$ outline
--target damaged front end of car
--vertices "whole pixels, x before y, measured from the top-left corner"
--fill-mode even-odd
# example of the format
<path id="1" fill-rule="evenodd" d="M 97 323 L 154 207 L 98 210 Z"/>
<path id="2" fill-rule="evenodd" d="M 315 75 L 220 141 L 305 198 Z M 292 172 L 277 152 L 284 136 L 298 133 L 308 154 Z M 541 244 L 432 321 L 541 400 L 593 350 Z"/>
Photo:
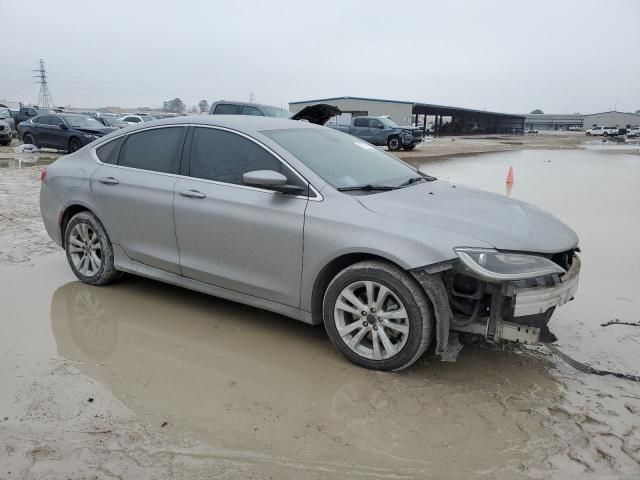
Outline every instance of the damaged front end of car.
<path id="1" fill-rule="evenodd" d="M 459 247 L 455 249 L 458 259 L 419 269 L 412 272 L 425 291 L 431 302 L 435 314 L 437 339 L 436 352 L 444 361 L 454 361 L 462 347 L 458 341 L 458 332 L 483 336 L 489 342 L 507 341 L 528 344 L 555 342 L 555 336 L 548 330 L 548 323 L 556 307 L 560 306 L 573 299 L 578 286 L 578 280 L 581 263 L 577 254 L 578 248 L 550 255 L 500 251 L 492 249 Z"/>

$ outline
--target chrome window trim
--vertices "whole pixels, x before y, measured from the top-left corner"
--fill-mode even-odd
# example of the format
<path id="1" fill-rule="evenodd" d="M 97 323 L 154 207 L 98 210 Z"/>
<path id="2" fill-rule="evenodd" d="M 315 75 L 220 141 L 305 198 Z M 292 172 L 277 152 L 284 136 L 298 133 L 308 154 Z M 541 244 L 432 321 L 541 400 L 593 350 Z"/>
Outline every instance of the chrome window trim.
<path id="1" fill-rule="evenodd" d="M 301 174 L 284 159 L 278 154 L 266 145 L 260 142 L 256 139 L 242 132 L 226 127 L 188 123 L 186 124 L 176 124 L 153 126 L 142 128 L 133 132 L 126 132 L 99 143 L 91 149 L 91 151 L 94 161 L 100 165 L 106 165 L 120 169 L 145 172 L 154 174 L 174 177 L 180 179 L 205 182 L 219 185 L 239 188 L 267 193 L 274 195 L 286 195 L 290 198 L 295 198 L 304 199 L 310 201 L 322 201 L 325 199 L 318 190 Z M 101 161 L 97 155 L 97 149 L 110 142 L 122 137 L 140 132 L 161 128 L 171 128 L 174 127 L 183 127 L 208 128 L 222 130 L 237 134 L 253 142 L 260 147 L 264 149 L 285 165 L 297 176 L 305 183 L 307 183 L 316 196 L 315 197 L 299 195 L 289 195 L 277 192 L 272 190 L 249 186 L 194 177 L 177 174 L 148 170 L 105 163 Z"/>

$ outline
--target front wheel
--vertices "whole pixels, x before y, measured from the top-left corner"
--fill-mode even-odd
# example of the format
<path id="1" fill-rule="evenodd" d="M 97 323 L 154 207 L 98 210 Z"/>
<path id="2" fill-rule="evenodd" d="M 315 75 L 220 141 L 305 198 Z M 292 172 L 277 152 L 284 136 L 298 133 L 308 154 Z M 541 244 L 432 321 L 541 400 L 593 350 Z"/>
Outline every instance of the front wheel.
<path id="1" fill-rule="evenodd" d="M 323 303 L 323 319 L 330 340 L 339 351 L 355 364 L 370 369 L 393 371 L 407 368 L 421 357 L 431 342 L 433 331 L 433 318 L 428 302 L 422 289 L 412 277 L 395 265 L 381 261 L 363 261 L 346 268 L 337 275 L 328 286 Z"/>
<path id="2" fill-rule="evenodd" d="M 85 211 L 74 215 L 67 224 L 65 231 L 65 248 L 68 262 L 73 272 L 79 280 L 92 285 L 104 285 L 117 279 L 123 274 L 115 269 L 113 248 L 109 238 L 103 226 L 95 215 Z"/>
<path id="3" fill-rule="evenodd" d="M 387 141 L 387 145 L 389 150 L 392 151 L 397 151 L 401 149 L 401 142 L 399 137 L 394 135 L 395 136 L 390 136 Z"/>

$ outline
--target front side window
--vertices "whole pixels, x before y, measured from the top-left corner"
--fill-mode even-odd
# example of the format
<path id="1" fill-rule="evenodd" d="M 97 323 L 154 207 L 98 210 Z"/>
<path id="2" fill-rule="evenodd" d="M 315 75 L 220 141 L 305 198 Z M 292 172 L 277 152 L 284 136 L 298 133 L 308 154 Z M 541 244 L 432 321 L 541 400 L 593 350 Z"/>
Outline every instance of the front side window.
<path id="1" fill-rule="evenodd" d="M 52 116 L 48 115 L 39 115 L 41 116 L 37 116 L 32 119 L 32 122 L 41 125 L 53 125 Z"/>
<path id="2" fill-rule="evenodd" d="M 365 118 L 356 118 L 354 121 L 354 126 L 357 127 L 363 127 L 368 128 L 369 126 L 369 119 Z"/>
<path id="3" fill-rule="evenodd" d="M 411 178 L 416 176 L 416 171 L 396 158 L 369 144 L 353 136 L 327 128 L 295 128 L 264 131 L 260 132 L 280 145 L 332 186 L 336 188 L 371 184 L 373 185 L 397 186 Z"/>
<path id="4" fill-rule="evenodd" d="M 292 113 L 287 110 L 278 108 L 277 107 L 263 106 L 262 108 L 266 111 L 268 116 L 276 117 L 281 118 L 290 118 Z"/>
<path id="5" fill-rule="evenodd" d="M 271 170 L 284 174 L 288 179 L 288 183 L 304 187 L 302 181 L 294 174 L 277 158 L 265 149 L 249 139 L 234 133 L 223 130 L 208 128 L 195 128 L 191 144 L 191 150 L 189 176 L 204 179 L 240 185 L 244 185 L 243 174 L 254 170 Z"/>
<path id="6" fill-rule="evenodd" d="M 383 126 L 382 122 L 378 119 L 370 119 L 370 123 L 369 124 L 370 128 L 375 128 L 379 129 Z"/>
<path id="7" fill-rule="evenodd" d="M 167 127 L 147 130 L 129 135 L 121 149 L 118 159 L 118 165 L 139 169 L 168 173 L 176 173 L 178 169 L 179 158 L 182 147 L 185 127 Z"/>
<path id="8" fill-rule="evenodd" d="M 238 105 L 228 104 L 217 104 L 214 110 L 214 114 L 229 114 L 233 115 L 239 113 L 240 108 Z"/>

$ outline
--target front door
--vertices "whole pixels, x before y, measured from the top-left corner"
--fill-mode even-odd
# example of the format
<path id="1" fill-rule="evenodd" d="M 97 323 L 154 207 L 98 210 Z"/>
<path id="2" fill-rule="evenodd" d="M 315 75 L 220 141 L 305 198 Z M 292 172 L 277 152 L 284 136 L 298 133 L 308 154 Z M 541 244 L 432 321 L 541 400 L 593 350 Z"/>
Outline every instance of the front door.
<path id="1" fill-rule="evenodd" d="M 180 158 L 186 127 L 172 126 L 145 130 L 129 135 L 120 147 L 118 138 L 99 148 L 97 154 L 105 163 L 98 168 L 91 177 L 91 188 L 100 214 L 104 219 L 112 242 L 121 246 L 132 260 L 170 272 L 179 274 L 180 270 L 173 212 L 173 194 Z M 114 154 L 114 148 L 120 151 Z"/>
<path id="2" fill-rule="evenodd" d="M 294 307 L 299 307 L 302 258 L 304 213 L 309 198 L 278 193 L 272 191 L 244 186 L 242 179 L 243 173 L 256 170 L 275 170 L 288 177 L 289 183 L 305 186 L 304 182 L 271 152 L 245 136 L 218 128 L 195 127 L 192 135 L 187 174 L 189 178 L 179 178 L 175 185 L 174 209 L 181 267 L 184 276 L 231 290 Z"/>

